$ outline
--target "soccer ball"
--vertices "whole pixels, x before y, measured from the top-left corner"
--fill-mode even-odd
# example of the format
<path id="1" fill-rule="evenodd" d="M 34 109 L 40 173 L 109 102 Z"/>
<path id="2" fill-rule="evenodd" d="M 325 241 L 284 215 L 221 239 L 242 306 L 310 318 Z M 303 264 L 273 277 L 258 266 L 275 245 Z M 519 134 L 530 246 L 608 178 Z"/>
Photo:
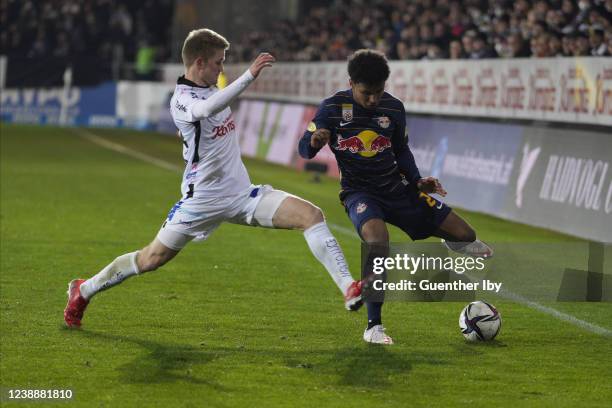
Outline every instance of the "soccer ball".
<path id="1" fill-rule="evenodd" d="M 467 305 L 462 311 L 459 317 L 459 326 L 464 337 L 469 341 L 485 341 L 492 340 L 499 333 L 501 326 L 501 316 L 494 306 L 484 301 L 476 301 Z"/>

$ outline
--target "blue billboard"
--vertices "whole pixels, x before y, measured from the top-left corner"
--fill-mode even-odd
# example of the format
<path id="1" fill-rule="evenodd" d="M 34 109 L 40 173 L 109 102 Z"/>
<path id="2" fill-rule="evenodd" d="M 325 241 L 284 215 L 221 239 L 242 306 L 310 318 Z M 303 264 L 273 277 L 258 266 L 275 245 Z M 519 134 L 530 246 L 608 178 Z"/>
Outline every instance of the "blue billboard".
<path id="1" fill-rule="evenodd" d="M 414 154 L 418 166 L 423 176 L 431 175 L 438 178 L 449 193 L 445 200 L 450 204 L 478 211 L 499 213 L 503 210 L 519 151 L 522 145 L 523 127 L 516 125 L 485 123 L 418 117 L 420 118 L 408 118 L 409 145 Z"/>
<path id="2" fill-rule="evenodd" d="M 51 124 L 63 124 L 77 126 L 116 126 L 117 122 L 116 113 L 116 105 L 117 87 L 115 82 L 106 82 L 94 87 L 46 88 L 39 88 L 3 89 L 0 98 L 0 117 L 2 121 L 10 123 Z"/>

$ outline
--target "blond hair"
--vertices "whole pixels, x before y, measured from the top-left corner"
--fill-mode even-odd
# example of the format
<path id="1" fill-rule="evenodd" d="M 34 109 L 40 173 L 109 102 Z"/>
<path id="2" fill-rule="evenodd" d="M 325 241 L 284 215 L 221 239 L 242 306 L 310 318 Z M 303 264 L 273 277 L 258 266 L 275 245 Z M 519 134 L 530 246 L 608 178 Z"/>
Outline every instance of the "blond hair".
<path id="1" fill-rule="evenodd" d="M 212 30 L 208 29 L 198 29 L 190 32 L 184 42 L 182 49 L 182 59 L 185 66 L 190 67 L 199 56 L 206 60 L 210 59 L 216 50 L 217 51 L 221 49 L 226 50 L 229 48 L 230 44 L 224 37 Z"/>

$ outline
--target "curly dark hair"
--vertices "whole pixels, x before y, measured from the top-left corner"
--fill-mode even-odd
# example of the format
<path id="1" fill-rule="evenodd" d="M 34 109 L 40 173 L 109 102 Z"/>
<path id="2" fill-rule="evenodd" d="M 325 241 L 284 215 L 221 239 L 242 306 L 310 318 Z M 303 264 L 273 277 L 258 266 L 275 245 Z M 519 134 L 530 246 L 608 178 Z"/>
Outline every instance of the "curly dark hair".
<path id="1" fill-rule="evenodd" d="M 385 82 L 388 79 L 390 72 L 387 60 L 383 53 L 375 50 L 367 49 L 362 49 L 353 53 L 348 60 L 348 72 L 351 80 L 355 83 L 362 83 L 368 85 L 378 85 Z"/>

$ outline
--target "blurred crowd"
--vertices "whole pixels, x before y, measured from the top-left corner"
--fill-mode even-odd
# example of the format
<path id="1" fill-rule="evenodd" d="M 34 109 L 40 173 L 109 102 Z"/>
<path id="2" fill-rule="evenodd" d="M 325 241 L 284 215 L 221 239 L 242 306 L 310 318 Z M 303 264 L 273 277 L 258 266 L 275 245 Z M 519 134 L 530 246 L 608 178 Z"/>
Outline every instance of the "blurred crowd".
<path id="1" fill-rule="evenodd" d="M 250 60 L 258 50 L 272 50 L 280 61 L 311 61 L 344 60 L 353 50 L 361 48 L 375 48 L 385 52 L 390 59 L 408 60 L 429 59 L 467 59 L 570 56 L 608 56 L 612 54 L 612 0 L 518 0 L 514 1 L 504 0 L 337 0 L 329 7 L 312 7 L 305 16 L 297 21 L 279 21 L 270 30 L 250 33 L 232 45 L 241 60 Z"/>
<path id="2" fill-rule="evenodd" d="M 120 1 L 114 0 L 0 0 L 0 53 L 11 56 L 26 57 L 60 57 L 95 56 L 104 59 L 119 59 L 125 61 L 136 61 L 138 51 L 147 50 L 154 53 L 157 61 L 167 61 L 170 56 L 169 49 L 174 0 L 164 0 Z"/>
<path id="3" fill-rule="evenodd" d="M 330 0 L 326 6 L 309 6 L 308 0 L 301 2 L 306 12 L 295 21 L 281 20 L 272 23 L 268 29 L 250 32 L 242 38 L 233 38 L 231 28 L 224 33 L 232 42 L 230 60 L 249 61 L 261 50 L 272 51 L 280 61 L 317 61 L 344 60 L 353 51 L 360 48 L 376 48 L 386 53 L 390 59 L 408 60 L 429 59 L 461 59 L 578 56 L 610 56 L 612 52 L 612 0 L 341 0 Z M 93 56 L 110 61 L 123 61 L 148 63 L 172 61 L 171 32 L 175 0 L 0 0 L 0 54 L 23 57 L 64 57 Z"/>

